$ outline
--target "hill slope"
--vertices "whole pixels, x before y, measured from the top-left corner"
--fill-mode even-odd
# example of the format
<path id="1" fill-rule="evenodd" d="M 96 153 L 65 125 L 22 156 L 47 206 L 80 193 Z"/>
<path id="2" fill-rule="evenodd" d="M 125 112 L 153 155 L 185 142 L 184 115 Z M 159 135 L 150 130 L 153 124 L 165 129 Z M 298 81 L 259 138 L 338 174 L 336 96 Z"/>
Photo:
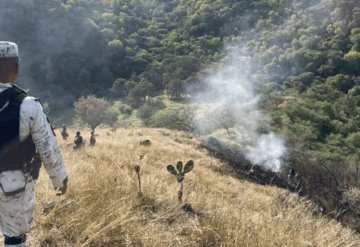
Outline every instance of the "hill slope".
<path id="1" fill-rule="evenodd" d="M 314 215 L 314 206 L 293 194 L 276 188 L 256 185 L 249 182 L 236 179 L 230 168 L 225 164 L 209 155 L 207 151 L 198 147 L 198 141 L 187 137 L 184 133 L 158 129 L 139 129 L 135 130 L 98 131 L 98 145 L 93 148 L 89 147 L 77 152 L 72 150 L 71 144 L 62 143 L 70 174 L 70 187 L 66 196 L 59 198 L 55 197 L 49 181 L 43 173 L 38 189 L 37 225 L 29 238 L 36 246 L 359 246 L 360 237 L 339 224 L 324 217 Z M 195 160 L 195 169 L 185 177 L 185 201 L 193 206 L 196 214 L 185 214 L 177 202 L 178 183 L 166 170 L 166 165 L 181 160 L 186 161 L 190 159 Z M 144 198 L 137 198 L 137 179 L 133 166 L 137 164 L 141 165 L 143 192 Z M 139 141 L 149 138 L 153 144 L 148 147 L 140 146 Z M 144 154 L 144 159 L 140 161 L 139 156 Z"/>

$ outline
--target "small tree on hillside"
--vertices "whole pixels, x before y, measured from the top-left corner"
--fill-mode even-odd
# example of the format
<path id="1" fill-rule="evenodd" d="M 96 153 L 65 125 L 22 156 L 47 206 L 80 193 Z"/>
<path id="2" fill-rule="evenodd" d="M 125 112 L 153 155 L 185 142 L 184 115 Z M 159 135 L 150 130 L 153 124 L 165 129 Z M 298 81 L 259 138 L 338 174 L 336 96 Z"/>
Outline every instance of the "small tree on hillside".
<path id="1" fill-rule="evenodd" d="M 151 127 L 164 128 L 179 130 L 183 130 L 185 131 L 194 132 L 196 128 L 196 127 L 194 123 L 194 118 L 195 118 L 192 111 L 188 107 L 180 106 L 171 106 L 164 109 L 158 111 L 152 116 L 151 123 Z"/>
<path id="2" fill-rule="evenodd" d="M 113 124 L 108 119 L 116 120 L 113 118 L 113 114 L 110 110 L 110 102 L 103 98 L 98 98 L 93 95 L 88 96 L 79 98 L 74 104 L 75 109 L 76 117 L 80 122 L 84 124 L 88 124 L 92 129 L 94 129 L 101 124 L 104 123 Z"/>
<path id="3" fill-rule="evenodd" d="M 220 109 L 213 113 L 213 116 L 212 116 L 215 122 L 216 127 L 219 128 L 224 128 L 227 132 L 227 134 L 230 134 L 230 128 L 232 128 L 236 125 L 237 121 L 234 114 L 231 110 L 225 107 Z"/>

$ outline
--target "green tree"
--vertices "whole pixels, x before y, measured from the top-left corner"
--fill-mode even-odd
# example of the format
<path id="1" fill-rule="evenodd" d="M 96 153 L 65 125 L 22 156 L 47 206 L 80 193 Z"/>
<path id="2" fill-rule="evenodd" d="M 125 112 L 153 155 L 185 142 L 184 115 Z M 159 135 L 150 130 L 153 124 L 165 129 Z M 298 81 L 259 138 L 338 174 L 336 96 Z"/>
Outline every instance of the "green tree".
<path id="1" fill-rule="evenodd" d="M 93 95 L 83 97 L 79 98 L 74 104 L 76 117 L 79 122 L 83 124 L 89 125 L 93 130 L 98 126 L 103 123 L 113 124 L 116 119 L 111 111 L 109 111 L 110 103 L 106 99 L 102 98 L 98 98 Z"/>
<path id="2" fill-rule="evenodd" d="M 191 132 L 195 131 L 195 125 L 193 122 L 194 119 L 192 113 L 188 107 L 182 106 L 171 106 L 164 109 L 157 111 L 154 115 L 151 120 L 151 126 L 161 128 L 165 128 L 179 130 L 183 130 Z"/>

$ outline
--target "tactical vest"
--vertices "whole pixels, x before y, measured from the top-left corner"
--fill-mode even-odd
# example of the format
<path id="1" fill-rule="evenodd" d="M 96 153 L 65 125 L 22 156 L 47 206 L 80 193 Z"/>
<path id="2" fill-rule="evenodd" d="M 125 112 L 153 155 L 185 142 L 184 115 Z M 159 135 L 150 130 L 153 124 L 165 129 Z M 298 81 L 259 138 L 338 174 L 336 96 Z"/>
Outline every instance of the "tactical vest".
<path id="1" fill-rule="evenodd" d="M 31 135 L 24 141 L 20 143 L 20 106 L 24 99 L 27 95 L 26 92 L 15 86 L 13 86 L 0 93 L 0 172 L 6 171 L 25 170 L 28 163 L 32 160 L 36 153 L 35 145 L 32 139 Z"/>

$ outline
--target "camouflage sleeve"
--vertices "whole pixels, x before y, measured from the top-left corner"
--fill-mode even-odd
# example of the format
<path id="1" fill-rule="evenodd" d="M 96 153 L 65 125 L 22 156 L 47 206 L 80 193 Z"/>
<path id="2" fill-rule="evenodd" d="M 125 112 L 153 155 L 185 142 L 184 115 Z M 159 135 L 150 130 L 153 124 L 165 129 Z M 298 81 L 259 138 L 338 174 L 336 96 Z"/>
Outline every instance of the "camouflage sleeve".
<path id="1" fill-rule="evenodd" d="M 23 103 L 27 103 L 28 107 L 31 113 L 29 117 L 30 123 L 30 133 L 32 137 L 35 144 L 36 148 L 40 155 L 45 168 L 52 181 L 54 187 L 63 187 L 63 181 L 68 175 L 65 164 L 63 156 L 58 143 L 54 135 L 50 124 L 40 102 L 38 102 L 32 98 L 32 99 L 27 98 Z"/>

